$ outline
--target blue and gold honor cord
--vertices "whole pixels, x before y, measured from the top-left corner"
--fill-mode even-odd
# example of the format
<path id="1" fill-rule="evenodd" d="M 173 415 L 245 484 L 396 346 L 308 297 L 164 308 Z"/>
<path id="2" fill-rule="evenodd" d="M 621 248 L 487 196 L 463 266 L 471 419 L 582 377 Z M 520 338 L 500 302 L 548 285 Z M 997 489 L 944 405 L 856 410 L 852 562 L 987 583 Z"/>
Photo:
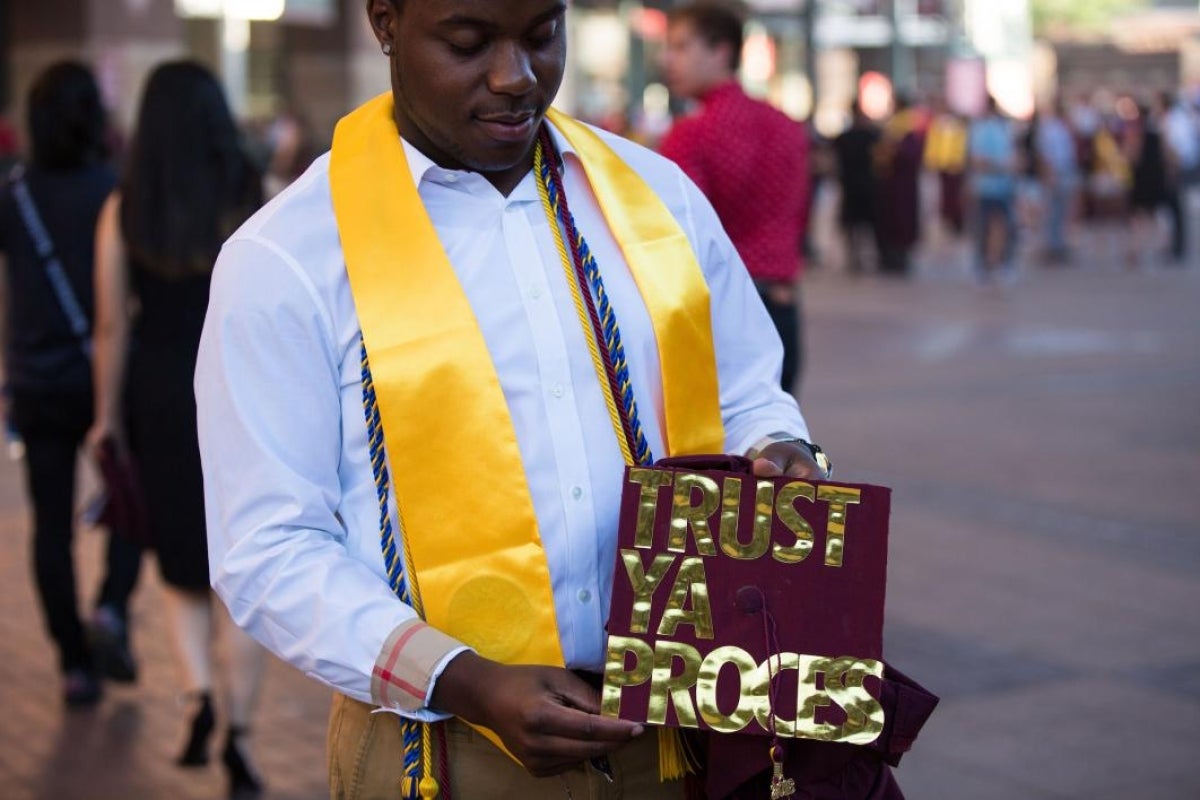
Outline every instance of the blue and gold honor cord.
<path id="1" fill-rule="evenodd" d="M 388 508 L 390 481 L 386 460 L 382 422 L 364 341 L 360 346 L 363 405 L 367 428 L 369 454 L 379 507 L 380 541 L 390 588 L 400 600 L 414 609 L 418 616 L 424 617 L 416 576 L 408 577 L 406 565 L 413 562 L 406 538 L 402 537 L 404 544 L 404 559 L 398 557 L 394 532 Z M 402 771 L 403 777 L 402 796 L 406 800 L 431 799 L 437 797 L 439 788 L 432 766 L 431 726 L 412 719 L 401 718 L 403 764 Z"/>
<path id="2" fill-rule="evenodd" d="M 608 298 L 598 265 L 569 209 L 560 170 L 561 161 L 553 147 L 547 127 L 542 125 L 534 155 L 534 168 L 540 197 L 572 295 L 575 307 L 588 342 L 588 347 L 626 465 L 648 465 L 654 460 L 640 422 L 627 362 L 615 313 Z"/>
<path id="3" fill-rule="evenodd" d="M 573 299 L 624 460 L 627 465 L 648 465 L 654 460 L 641 425 L 616 316 L 604 288 L 600 270 L 567 205 L 559 164 L 546 127 L 542 127 L 535 150 L 534 167 L 538 190 L 572 294 Z M 403 521 L 398 511 L 404 557 L 399 554 L 388 505 L 390 485 L 381 417 L 364 340 L 360 346 L 363 409 L 367 427 L 370 462 L 379 506 L 380 542 L 390 588 L 396 596 L 424 619 L 419 589 L 413 569 L 412 553 L 403 534 Z M 431 725 L 402 717 L 402 797 L 406 800 L 433 800 L 441 789 L 433 771 Z"/>

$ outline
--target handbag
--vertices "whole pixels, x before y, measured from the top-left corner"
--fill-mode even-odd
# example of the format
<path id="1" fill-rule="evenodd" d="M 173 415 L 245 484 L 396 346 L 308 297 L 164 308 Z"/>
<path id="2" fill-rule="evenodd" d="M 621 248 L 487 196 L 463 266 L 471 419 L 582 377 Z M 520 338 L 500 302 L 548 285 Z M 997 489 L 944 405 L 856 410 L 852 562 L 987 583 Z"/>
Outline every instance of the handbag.
<path id="1" fill-rule="evenodd" d="M 110 438 L 101 443 L 95 458 L 104 487 L 100 494 L 88 503 L 84 515 L 85 521 L 106 526 L 110 531 L 140 545 L 148 544 L 148 516 L 137 467 L 129 453 L 120 451 Z M 82 353 L 90 363 L 92 352 L 91 325 L 75 294 L 25 180 L 23 165 L 17 164 L 9 172 L 8 180 L 22 222 L 34 245 L 59 306 L 79 344 Z"/>
<path id="2" fill-rule="evenodd" d="M 101 443 L 95 455 L 104 488 L 94 522 L 107 527 L 112 534 L 119 535 L 135 544 L 145 546 L 150 544 L 148 514 L 138 468 L 130 453 L 120 451 L 111 437 Z"/>

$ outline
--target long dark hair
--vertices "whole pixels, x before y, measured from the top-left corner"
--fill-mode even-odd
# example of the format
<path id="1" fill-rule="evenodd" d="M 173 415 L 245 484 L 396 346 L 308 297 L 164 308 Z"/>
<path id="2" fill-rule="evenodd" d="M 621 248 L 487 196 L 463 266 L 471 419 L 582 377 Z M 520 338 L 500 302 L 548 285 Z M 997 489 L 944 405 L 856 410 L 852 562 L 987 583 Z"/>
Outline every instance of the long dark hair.
<path id="1" fill-rule="evenodd" d="M 74 170 L 100 161 L 106 156 L 105 135 L 106 118 L 97 84 L 90 69 L 78 61 L 60 61 L 45 69 L 34 81 L 28 96 L 28 126 L 30 135 L 32 163 L 37 167 L 53 170 Z"/>
<path id="2" fill-rule="evenodd" d="M 135 133 L 122 184 L 121 229 L 130 257 L 141 266 L 164 277 L 181 277 L 210 272 L 221 244 L 261 202 L 261 181 L 241 147 L 238 131 L 218 81 L 206 67 L 191 61 L 174 61 L 159 66 L 151 74 L 143 95 Z"/>

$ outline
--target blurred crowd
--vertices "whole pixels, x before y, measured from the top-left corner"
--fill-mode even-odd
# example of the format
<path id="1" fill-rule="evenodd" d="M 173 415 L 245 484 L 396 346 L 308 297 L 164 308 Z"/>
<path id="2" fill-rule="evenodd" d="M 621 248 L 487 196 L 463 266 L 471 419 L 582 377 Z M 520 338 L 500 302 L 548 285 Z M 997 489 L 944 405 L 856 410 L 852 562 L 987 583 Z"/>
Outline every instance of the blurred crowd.
<path id="1" fill-rule="evenodd" d="M 984 112 L 972 118 L 950 110 L 939 97 L 917 107 L 898 96 L 893 114 L 882 120 L 872 120 L 855 104 L 845 131 L 828 140 L 815 135 L 811 170 L 814 188 L 827 179 L 839 182 L 839 221 L 850 271 L 857 273 L 875 266 L 882 274 L 905 275 L 912 271 L 911 253 L 934 221 L 921 218 L 923 209 L 937 209 L 937 227 L 954 237 L 971 237 L 974 270 L 981 281 L 1010 279 L 1017 267 L 1018 252 L 1032 253 L 1032 259 L 1046 266 L 1067 265 L 1078 257 L 1073 243 L 1080 225 L 1093 228 L 1132 269 L 1153 264 L 1181 265 L 1189 253 L 1188 193 L 1200 184 L 1200 108 L 1197 97 L 1163 91 L 1143 99 L 1100 93 L 1060 99 L 1023 120 L 1007 117 L 989 97 Z M 938 193 L 936 202 L 921 203 L 924 186 Z M 1017 240 L 1021 235 L 1034 238 L 1018 251 Z"/>

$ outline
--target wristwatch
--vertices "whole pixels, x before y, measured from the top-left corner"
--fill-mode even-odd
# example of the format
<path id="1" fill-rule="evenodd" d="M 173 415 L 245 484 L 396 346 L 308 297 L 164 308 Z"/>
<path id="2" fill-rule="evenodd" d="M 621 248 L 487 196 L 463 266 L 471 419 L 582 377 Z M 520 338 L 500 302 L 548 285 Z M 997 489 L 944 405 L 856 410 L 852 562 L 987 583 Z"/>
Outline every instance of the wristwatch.
<path id="1" fill-rule="evenodd" d="M 776 443 L 796 443 L 806 448 L 818 466 L 824 473 L 823 477 L 828 480 L 832 475 L 832 462 L 820 446 L 804 439 L 786 434 L 781 433 L 768 435 L 752 451 L 752 458 L 766 446 Z"/>

